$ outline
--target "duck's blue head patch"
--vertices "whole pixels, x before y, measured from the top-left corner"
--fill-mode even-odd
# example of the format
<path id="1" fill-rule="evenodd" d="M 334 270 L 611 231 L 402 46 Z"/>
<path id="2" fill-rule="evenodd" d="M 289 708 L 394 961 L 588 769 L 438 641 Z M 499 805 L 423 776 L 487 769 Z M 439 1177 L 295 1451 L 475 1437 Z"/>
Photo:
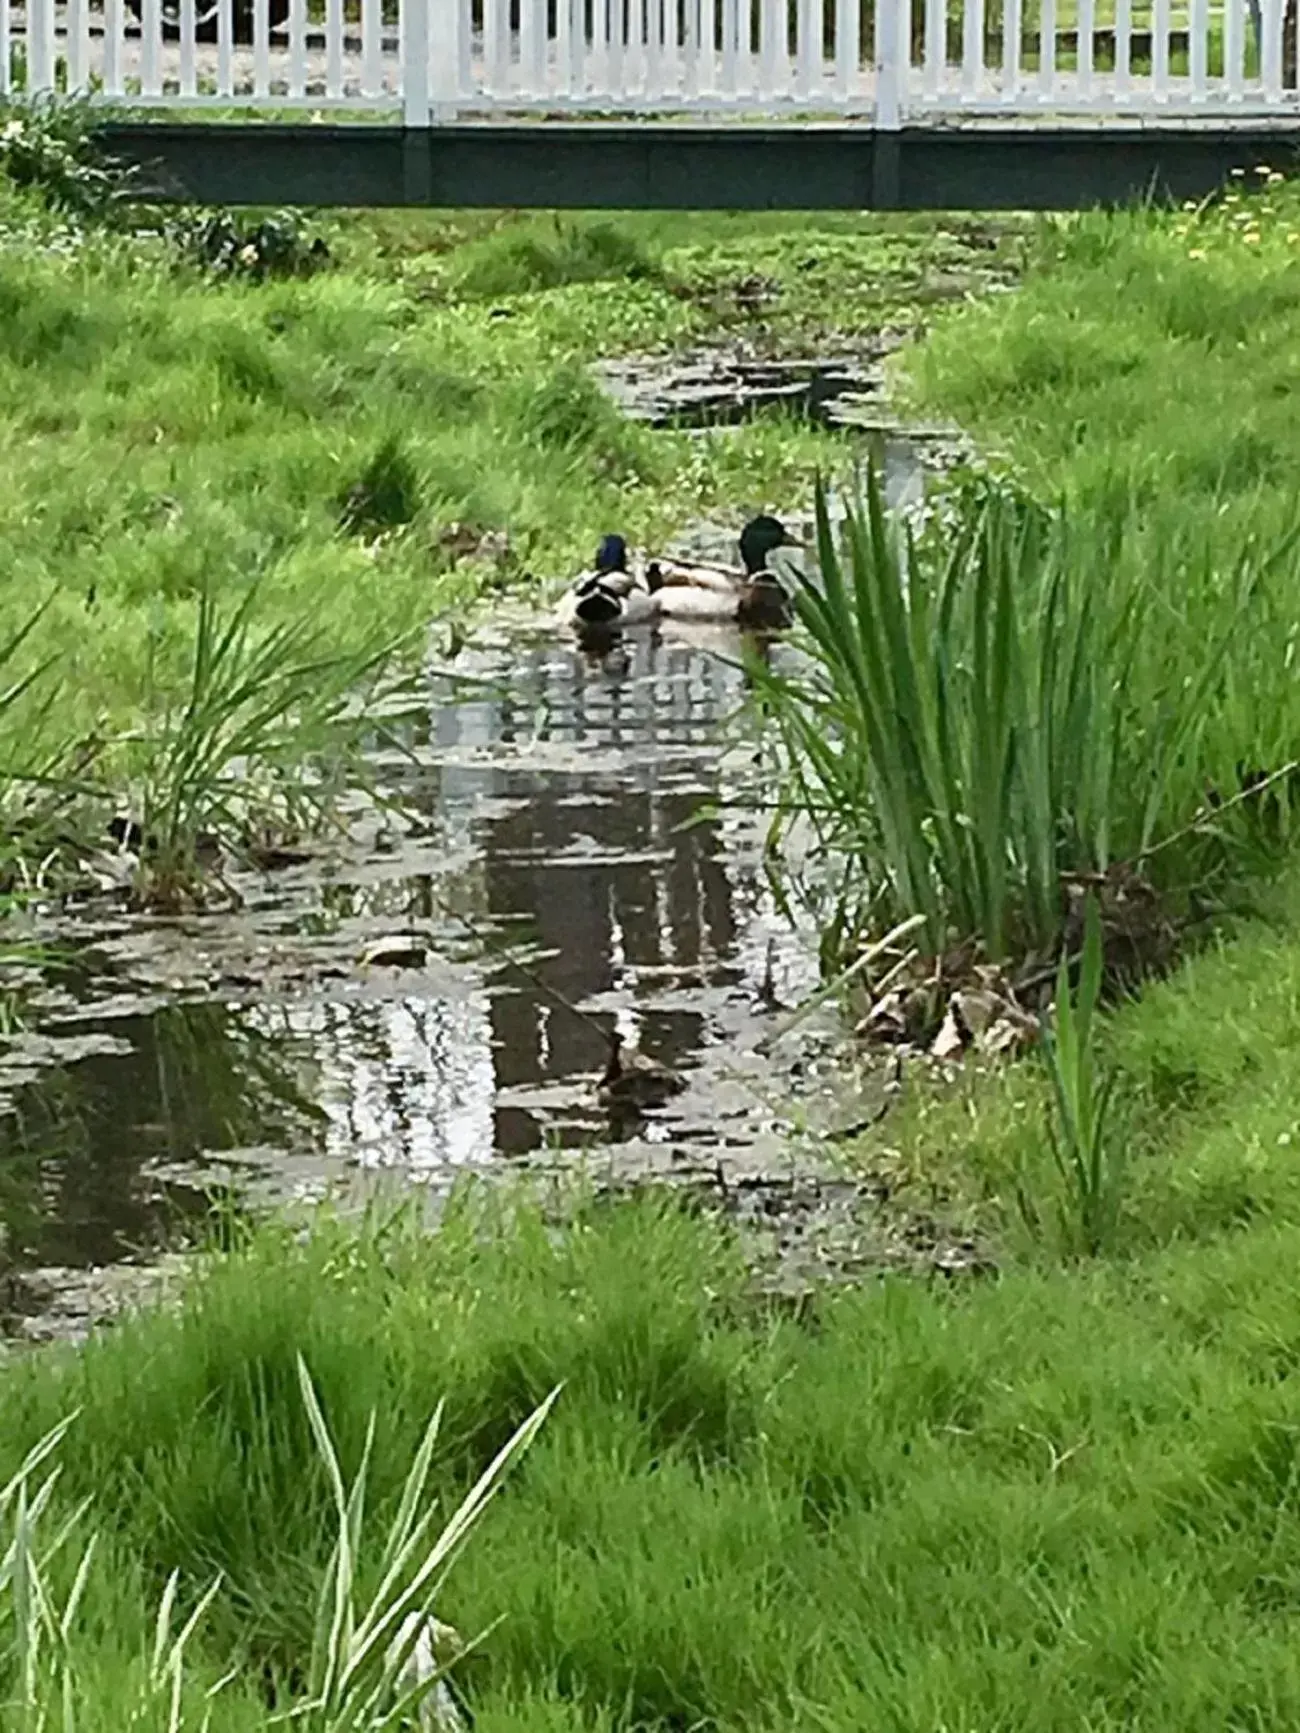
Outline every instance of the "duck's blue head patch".
<path id="1" fill-rule="evenodd" d="M 611 534 L 604 537 L 598 547 L 595 560 L 596 570 L 600 572 L 620 572 L 626 570 L 627 550 L 624 538 L 616 534 Z"/>

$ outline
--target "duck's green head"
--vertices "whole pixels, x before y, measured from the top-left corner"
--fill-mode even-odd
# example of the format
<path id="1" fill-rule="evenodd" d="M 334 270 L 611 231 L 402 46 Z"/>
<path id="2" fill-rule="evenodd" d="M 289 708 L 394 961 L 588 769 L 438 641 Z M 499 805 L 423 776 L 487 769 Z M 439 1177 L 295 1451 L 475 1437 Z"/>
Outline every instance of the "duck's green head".
<path id="1" fill-rule="evenodd" d="M 600 573 L 626 572 L 627 567 L 627 550 L 624 538 L 616 534 L 610 534 L 603 537 L 596 552 L 595 569 Z"/>
<path id="2" fill-rule="evenodd" d="M 769 515 L 758 515 L 746 524 L 741 533 L 739 543 L 742 560 L 747 573 L 755 574 L 764 570 L 772 553 L 779 547 L 798 544 L 778 519 Z"/>

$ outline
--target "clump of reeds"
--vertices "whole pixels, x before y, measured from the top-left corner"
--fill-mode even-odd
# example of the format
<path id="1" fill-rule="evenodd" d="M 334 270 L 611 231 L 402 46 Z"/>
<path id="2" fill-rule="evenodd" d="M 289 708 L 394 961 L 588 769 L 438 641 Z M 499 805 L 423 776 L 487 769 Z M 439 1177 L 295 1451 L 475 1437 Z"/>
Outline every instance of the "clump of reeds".
<path id="1" fill-rule="evenodd" d="M 151 672 L 144 722 L 125 739 L 140 856 L 136 900 L 159 908 L 201 899 L 211 857 L 257 828 L 280 827 L 286 835 L 300 834 L 328 814 L 349 776 L 361 776 L 358 747 L 367 726 L 362 696 L 388 665 L 396 644 L 372 641 L 349 653 L 326 648 L 314 622 L 303 615 L 264 626 L 255 585 L 233 607 L 222 610 L 208 585 L 200 591 L 186 684 L 179 692 Z"/>
<path id="2" fill-rule="evenodd" d="M 941 517 L 920 531 L 887 515 L 875 477 L 868 475 L 864 501 L 833 530 L 823 492 L 817 498 L 817 570 L 795 597 L 805 657 L 792 672 L 756 667 L 755 680 L 781 734 L 788 773 L 781 818 L 803 813 L 813 822 L 823 851 L 848 862 L 858 904 L 881 929 L 920 914 L 931 953 L 973 939 L 994 962 L 1013 954 L 1055 957 L 1068 916 L 1067 880 L 1127 863 L 1137 869 L 1197 808 L 1228 648 L 1253 598 L 1253 572 L 1244 568 L 1221 586 L 1216 611 L 1197 635 L 1170 631 L 1167 602 L 1139 560 L 1124 557 L 1123 525 L 1042 507 L 1005 483 L 983 478 L 955 492 Z"/>

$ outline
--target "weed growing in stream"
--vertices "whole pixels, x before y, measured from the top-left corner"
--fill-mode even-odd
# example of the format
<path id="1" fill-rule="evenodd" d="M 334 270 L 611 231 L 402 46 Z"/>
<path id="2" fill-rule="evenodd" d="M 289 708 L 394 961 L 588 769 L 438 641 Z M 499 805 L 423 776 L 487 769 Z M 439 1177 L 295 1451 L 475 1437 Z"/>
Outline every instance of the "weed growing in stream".
<path id="1" fill-rule="evenodd" d="M 811 819 L 825 852 L 854 862 L 855 916 L 886 926 L 922 914 L 932 954 L 975 938 L 990 959 L 1054 957 L 1071 911 L 1065 884 L 1122 865 L 1141 874 L 1157 860 L 1164 883 L 1178 885 L 1206 870 L 1205 853 L 1170 846 L 1177 832 L 1190 842 L 1209 782 L 1232 745 L 1300 728 L 1286 648 L 1273 637 L 1272 587 L 1289 594 L 1299 582 L 1293 532 L 1264 547 L 1247 540 L 1227 574 L 1209 566 L 1192 582 L 1175 545 L 1158 564 L 1131 521 L 1114 513 L 1042 508 L 1005 483 L 978 479 L 953 491 L 941 512 L 919 533 L 885 515 L 875 475 L 868 476 L 865 500 L 834 533 L 823 496 L 818 498 L 818 575 L 795 598 L 809 661 L 792 674 L 756 665 L 755 684 L 784 741 L 790 783 L 775 835 L 791 817 Z M 1170 596 L 1165 574 L 1181 566 L 1182 593 Z"/>
<path id="2" fill-rule="evenodd" d="M 179 696 L 147 679 L 144 723 L 123 744 L 140 839 L 137 900 L 154 908 L 174 908 L 203 895 L 202 852 L 247 845 L 255 831 L 293 839 L 312 832 L 335 814 L 340 796 L 363 783 L 359 745 L 373 727 L 365 718 L 365 695 L 376 688 L 399 646 L 375 641 L 348 654 L 329 651 L 313 621 L 301 617 L 263 626 L 256 587 L 225 613 L 206 584 L 199 595 L 188 688 Z"/>

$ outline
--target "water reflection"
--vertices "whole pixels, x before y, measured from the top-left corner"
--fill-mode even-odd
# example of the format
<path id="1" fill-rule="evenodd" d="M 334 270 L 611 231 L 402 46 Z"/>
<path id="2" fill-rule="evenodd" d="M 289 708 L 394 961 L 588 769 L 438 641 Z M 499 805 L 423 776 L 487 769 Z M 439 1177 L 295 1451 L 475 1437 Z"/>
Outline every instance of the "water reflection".
<path id="1" fill-rule="evenodd" d="M 427 708 L 394 724 L 402 749 L 385 752 L 379 766 L 428 824 L 417 871 L 406 847 L 338 881 L 307 881 L 289 908 L 267 896 L 257 916 L 270 944 L 328 933 L 356 959 L 376 932 L 418 930 L 433 961 L 422 970 L 343 969 L 338 979 L 237 1007 L 193 1004 L 111 1024 L 131 1054 L 85 1058 L 18 1091 L 15 1114 L 0 1120 L 0 1172 L 6 1176 L 11 1258 L 76 1262 L 120 1256 L 126 1245 L 162 1236 L 170 1212 L 200 1207 L 201 1192 L 157 1177 L 160 1154 L 172 1164 L 251 1145 L 281 1149 L 285 1173 L 357 1162 L 440 1177 L 539 1148 L 645 1134 L 645 1126 L 610 1126 L 597 1111 L 590 1082 L 606 1056 L 601 1032 L 615 1024 L 649 1054 L 692 1071 L 697 1084 L 659 1123 L 659 1137 L 713 1136 L 719 1109 L 714 1059 L 745 1025 L 773 936 L 782 944 L 780 964 L 806 982 L 812 965 L 776 919 L 758 873 L 762 823 L 743 809 L 759 774 L 753 744 L 723 728 L 745 694 L 737 642 L 627 637 L 614 664 L 567 644 L 515 637 L 465 661 L 465 677 L 430 676 Z M 501 960 L 504 947 L 523 947 L 531 977 Z M 721 816 L 694 823 L 703 802 L 720 802 Z"/>
<path id="2" fill-rule="evenodd" d="M 171 1006 L 143 1015 L 83 1023 L 77 1033 L 112 1035 L 112 1047 L 58 1066 L 12 1092 L 9 1111 L 0 1122 L 0 1270 L 17 1265 L 108 1263 L 166 1243 L 185 1223 L 207 1214 L 211 1193 L 196 1182 L 192 1164 L 206 1154 L 262 1144 L 285 1145 L 311 1134 L 321 1115 L 311 1099 L 312 1079 L 244 1016 L 221 1004 Z"/>

